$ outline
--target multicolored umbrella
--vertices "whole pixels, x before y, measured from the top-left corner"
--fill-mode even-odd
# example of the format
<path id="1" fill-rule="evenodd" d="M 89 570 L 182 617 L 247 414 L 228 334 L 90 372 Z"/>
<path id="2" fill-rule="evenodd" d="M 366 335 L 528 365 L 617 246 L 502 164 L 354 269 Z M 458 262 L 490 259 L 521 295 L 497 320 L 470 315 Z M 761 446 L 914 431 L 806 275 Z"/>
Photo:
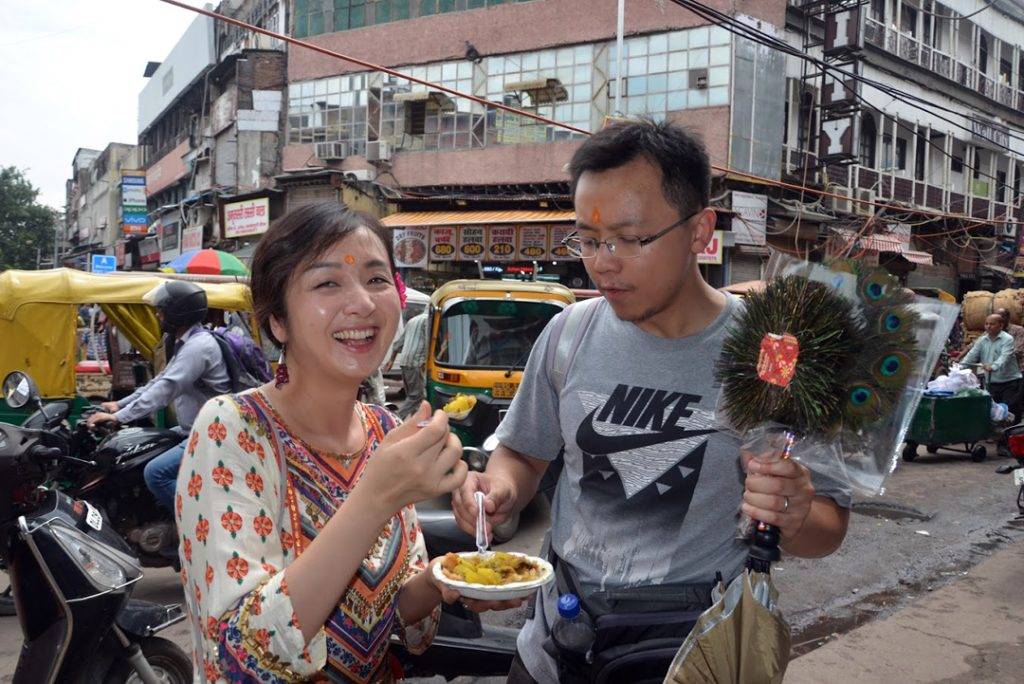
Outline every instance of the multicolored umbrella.
<path id="1" fill-rule="evenodd" d="M 247 268 L 236 257 L 229 253 L 208 248 L 206 249 L 188 251 L 173 259 L 167 266 L 175 272 L 194 274 L 244 276 L 248 274 Z"/>

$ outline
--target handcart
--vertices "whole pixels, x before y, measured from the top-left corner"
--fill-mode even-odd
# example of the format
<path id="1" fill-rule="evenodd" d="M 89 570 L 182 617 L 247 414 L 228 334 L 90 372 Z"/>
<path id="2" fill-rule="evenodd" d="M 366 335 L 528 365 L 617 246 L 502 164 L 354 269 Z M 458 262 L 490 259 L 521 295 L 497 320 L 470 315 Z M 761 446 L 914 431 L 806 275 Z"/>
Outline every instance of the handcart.
<path id="1" fill-rule="evenodd" d="M 906 435 L 902 456 L 905 461 L 914 461 L 917 457 L 917 447 L 924 443 L 929 454 L 934 454 L 940 449 L 966 454 L 975 462 L 982 462 L 987 457 L 987 448 L 978 442 L 993 436 L 997 430 L 991 422 L 991 398 L 988 393 L 953 396 L 926 393 L 922 398 Z M 956 446 L 961 444 L 965 445 L 963 449 Z"/>

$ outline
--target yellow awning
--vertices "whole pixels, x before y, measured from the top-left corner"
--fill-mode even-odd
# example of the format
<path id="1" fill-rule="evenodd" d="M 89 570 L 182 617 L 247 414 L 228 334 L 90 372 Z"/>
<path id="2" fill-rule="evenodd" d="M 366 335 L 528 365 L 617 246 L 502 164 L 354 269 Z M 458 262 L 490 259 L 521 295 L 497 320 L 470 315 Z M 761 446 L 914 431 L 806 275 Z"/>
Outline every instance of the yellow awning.
<path id="1" fill-rule="evenodd" d="M 473 211 L 421 212 L 399 212 L 385 217 L 381 220 L 386 227 L 406 227 L 495 224 L 575 222 L 576 215 L 574 210 L 479 210 Z"/>

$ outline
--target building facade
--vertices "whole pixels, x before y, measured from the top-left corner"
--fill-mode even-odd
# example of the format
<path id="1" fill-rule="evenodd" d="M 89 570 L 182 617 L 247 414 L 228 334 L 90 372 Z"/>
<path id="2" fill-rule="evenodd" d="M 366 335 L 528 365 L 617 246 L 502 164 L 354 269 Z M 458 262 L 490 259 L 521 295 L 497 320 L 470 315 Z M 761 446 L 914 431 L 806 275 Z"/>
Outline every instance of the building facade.
<path id="1" fill-rule="evenodd" d="M 647 115 L 679 121 L 702 135 L 715 165 L 778 177 L 781 166 L 783 60 L 750 59 L 761 78 L 777 77 L 777 114 L 770 131 L 733 130 L 735 121 L 749 121 L 769 89 L 736 103 L 733 64 L 752 51 L 726 31 L 671 3 L 627 3 L 621 78 L 616 47 L 616 3 L 579 0 L 536 0 L 510 2 L 460 0 L 453 2 L 294 2 L 289 23 L 295 37 L 493 102 L 511 105 L 586 131 L 598 130 L 610 115 Z M 484 265 L 494 272 L 528 273 L 535 265 L 569 284 L 586 286 L 584 270 L 558 245 L 574 222 L 564 166 L 584 135 L 503 111 L 303 49 L 293 49 L 289 58 L 288 125 L 284 172 L 307 173 L 310 167 L 331 168 L 388 186 L 399 212 L 384 221 L 396 228 L 396 245 L 424 245 L 406 249 L 429 276 L 424 288 L 455 275 L 476 275 Z M 727 216 L 723 217 L 725 253 L 709 256 L 708 274 L 722 285 L 730 279 L 730 257 L 735 257 L 738 278 L 759 277 L 764 245 L 734 246 Z M 785 17 L 784 2 L 744 2 L 748 20 L 782 27 Z"/>
<path id="2" fill-rule="evenodd" d="M 118 241 L 122 238 L 125 219 L 123 181 L 126 176 L 137 176 L 140 162 L 137 146 L 123 143 L 111 143 L 102 150 L 78 149 L 72 164 L 72 178 L 66 182 L 65 235 L 61 251 L 66 262 L 81 268 L 88 268 L 88 255 L 94 253 L 114 255 Z"/>
<path id="3" fill-rule="evenodd" d="M 872 0 L 867 3 L 827 3 L 790 0 L 786 24 L 786 42 L 837 68 L 828 76 L 805 60 L 789 57 L 786 66 L 785 178 L 792 181 L 806 179 L 837 194 L 823 203 L 838 217 L 823 236 L 908 272 L 908 283 L 923 287 L 940 287 L 953 292 L 981 288 L 997 288 L 1009 283 L 1015 272 L 1024 275 L 1024 264 L 1017 264 L 1024 147 L 1024 3 L 1006 0 Z M 864 238 L 853 242 L 851 234 L 870 220 L 874 225 Z M 895 205 L 883 210 L 871 202 Z"/>
<path id="4" fill-rule="evenodd" d="M 193 22 L 164 61 L 148 72 L 149 81 L 139 96 L 139 140 L 146 176 L 147 207 L 150 221 L 138 267 L 154 268 L 191 249 L 212 246 L 246 257 L 272 218 L 283 210 L 283 200 L 273 188 L 275 176 L 280 173 L 286 75 L 286 54 L 283 43 L 200 15 Z M 222 2 L 217 11 L 275 31 L 282 31 L 286 7 L 281 2 L 264 0 Z"/>

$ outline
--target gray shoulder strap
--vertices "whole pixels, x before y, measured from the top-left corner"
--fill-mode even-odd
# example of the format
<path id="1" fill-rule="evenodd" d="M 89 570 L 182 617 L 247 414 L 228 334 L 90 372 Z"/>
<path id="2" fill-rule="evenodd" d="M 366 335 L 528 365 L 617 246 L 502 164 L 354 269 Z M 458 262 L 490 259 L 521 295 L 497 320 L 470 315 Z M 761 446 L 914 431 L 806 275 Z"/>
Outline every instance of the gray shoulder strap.
<path id="1" fill-rule="evenodd" d="M 549 345 L 547 352 L 549 378 L 559 395 L 564 385 L 578 348 L 595 313 L 603 298 L 595 298 L 571 304 L 559 321 L 560 326 L 554 329 L 548 343 Z"/>

